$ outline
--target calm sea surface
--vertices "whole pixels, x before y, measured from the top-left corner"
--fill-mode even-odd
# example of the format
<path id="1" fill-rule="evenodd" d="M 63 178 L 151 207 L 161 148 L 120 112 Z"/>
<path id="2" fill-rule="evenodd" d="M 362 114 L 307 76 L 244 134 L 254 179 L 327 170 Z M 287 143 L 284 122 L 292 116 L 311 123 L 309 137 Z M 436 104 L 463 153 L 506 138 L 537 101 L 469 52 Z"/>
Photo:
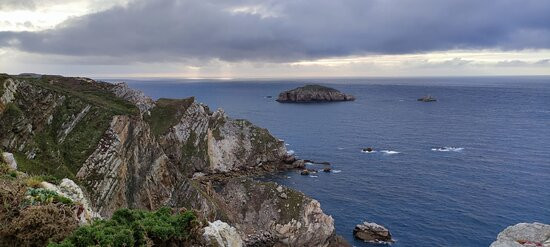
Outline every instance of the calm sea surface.
<path id="1" fill-rule="evenodd" d="M 392 246 L 488 246 L 506 226 L 520 222 L 537 222 L 550 223 L 550 77 L 501 77 L 497 78 L 445 78 L 317 80 L 257 81 L 190 81 L 172 80 L 126 81 L 153 98 L 167 97 L 178 98 L 193 96 L 213 109 L 222 108 L 233 118 L 245 118 L 260 126 L 267 128 L 277 137 L 286 141 L 288 150 L 294 150 L 299 157 L 332 163 L 333 173 L 319 173 L 314 176 L 301 176 L 295 171 L 268 178 L 297 189 L 320 201 L 325 213 L 332 215 L 337 231 L 356 246 L 369 246 L 353 239 L 352 232 L 355 225 L 365 220 L 376 222 L 389 228 L 397 242 Z M 279 92 L 302 85 L 307 82 L 321 83 L 355 95 L 358 99 L 353 102 L 322 104 L 281 104 L 274 101 Z M 417 98 L 430 94 L 439 100 L 433 103 L 416 102 Z M 369 154 L 360 152 L 363 147 L 374 147 L 378 152 Z"/>

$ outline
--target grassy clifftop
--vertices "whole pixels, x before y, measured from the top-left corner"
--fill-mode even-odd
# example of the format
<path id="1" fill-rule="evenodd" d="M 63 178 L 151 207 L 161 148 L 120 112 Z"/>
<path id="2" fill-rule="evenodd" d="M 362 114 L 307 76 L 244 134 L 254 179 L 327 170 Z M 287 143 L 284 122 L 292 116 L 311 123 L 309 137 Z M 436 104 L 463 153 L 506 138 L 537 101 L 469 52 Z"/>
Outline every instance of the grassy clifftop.
<path id="1" fill-rule="evenodd" d="M 171 99 L 161 98 L 156 101 L 156 106 L 151 110 L 151 114 L 144 119 L 149 123 L 154 134 L 157 136 L 161 135 L 167 131 L 170 127 L 175 125 L 178 123 L 179 119 L 183 113 L 194 101 L 194 97 L 183 99 Z"/>
<path id="2" fill-rule="evenodd" d="M 138 115 L 139 111 L 134 105 L 123 99 L 116 97 L 111 91 L 113 85 L 84 78 L 76 78 L 56 76 L 43 76 L 34 78 L 0 75 L 0 87 L 3 89 L 9 78 L 17 82 L 17 88 L 14 100 L 7 104 L 4 110 L 0 112 L 0 147 L 14 153 L 22 171 L 35 175 L 47 174 L 61 178 L 65 177 L 72 178 L 86 159 L 94 150 L 115 115 Z"/>

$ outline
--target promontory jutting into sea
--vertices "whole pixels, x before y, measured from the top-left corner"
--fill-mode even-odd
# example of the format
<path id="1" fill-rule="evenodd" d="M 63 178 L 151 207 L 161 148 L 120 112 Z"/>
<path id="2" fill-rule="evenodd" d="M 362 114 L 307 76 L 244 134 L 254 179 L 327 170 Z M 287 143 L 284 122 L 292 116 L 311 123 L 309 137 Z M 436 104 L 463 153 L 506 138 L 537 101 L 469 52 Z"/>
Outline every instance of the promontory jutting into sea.
<path id="1" fill-rule="evenodd" d="M 354 0 L 314 1 L 115 0 L 111 1 L 0 0 L 0 235 L 0 246 L 44 246 L 53 247 L 88 246 L 337 247 L 344 246 L 447 246 L 550 247 L 550 46 L 550 2 L 533 0 L 457 1 Z"/>

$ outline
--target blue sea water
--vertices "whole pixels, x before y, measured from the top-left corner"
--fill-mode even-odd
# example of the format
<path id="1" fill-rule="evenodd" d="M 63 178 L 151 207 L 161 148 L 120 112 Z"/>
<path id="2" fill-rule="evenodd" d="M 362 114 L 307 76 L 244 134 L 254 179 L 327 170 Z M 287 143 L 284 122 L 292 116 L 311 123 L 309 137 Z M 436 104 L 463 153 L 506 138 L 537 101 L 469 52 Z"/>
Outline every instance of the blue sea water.
<path id="1" fill-rule="evenodd" d="M 379 223 L 389 228 L 397 242 L 392 246 L 488 246 L 506 226 L 522 222 L 536 222 L 550 223 L 550 77 L 467 77 L 462 78 L 384 78 L 319 80 L 205 81 L 162 80 L 128 81 L 134 88 L 140 89 L 153 98 L 167 97 L 176 98 L 194 96 L 214 109 L 222 107 L 231 117 L 248 119 L 286 141 L 288 150 L 294 150 L 299 157 L 332 163 L 333 173 L 319 173 L 309 177 L 290 172 L 267 178 L 297 189 L 320 201 L 324 211 L 335 219 L 336 231 L 356 246 L 370 246 L 353 239 L 352 232 L 355 225 L 365 220 Z M 302 85 L 308 82 L 321 83 L 355 95 L 357 101 L 325 104 L 282 104 L 274 101 L 279 92 Z M 437 98 L 438 102 L 422 103 L 415 99 L 428 94 Z M 365 147 L 374 147 L 379 152 L 367 154 L 360 151 Z M 442 147 L 454 147 L 449 151 L 438 151 Z M 380 152 L 383 150 L 399 152 L 394 154 Z"/>

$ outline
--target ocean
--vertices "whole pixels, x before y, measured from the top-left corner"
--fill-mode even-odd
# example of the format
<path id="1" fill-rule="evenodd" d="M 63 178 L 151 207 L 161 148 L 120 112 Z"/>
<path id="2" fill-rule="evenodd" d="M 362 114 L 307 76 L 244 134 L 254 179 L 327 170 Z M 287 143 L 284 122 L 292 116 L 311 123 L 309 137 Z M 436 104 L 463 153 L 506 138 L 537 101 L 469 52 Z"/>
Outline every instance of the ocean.
<path id="1" fill-rule="evenodd" d="M 141 90 L 153 98 L 181 98 L 193 96 L 213 109 L 222 108 L 233 118 L 244 118 L 262 127 L 287 143 L 287 148 L 294 151 L 300 158 L 331 162 L 333 172 L 303 176 L 294 171 L 262 178 L 280 183 L 299 190 L 320 201 L 324 212 L 334 217 L 336 231 L 356 246 L 370 245 L 353 239 L 352 231 L 355 225 L 364 221 L 375 222 L 388 228 L 396 241 L 392 246 L 488 246 L 505 227 L 521 222 L 535 222 L 550 223 L 550 77 L 464 77 L 460 78 L 381 78 L 220 81 L 212 80 L 125 80 L 133 87 Z M 351 102 L 308 104 L 283 104 L 275 101 L 278 93 L 308 83 L 318 83 L 355 95 L 358 100 Z M 437 102 L 425 103 L 415 100 L 427 94 L 437 98 Z M 378 152 L 368 153 L 360 152 L 366 147 L 372 147 Z"/>

